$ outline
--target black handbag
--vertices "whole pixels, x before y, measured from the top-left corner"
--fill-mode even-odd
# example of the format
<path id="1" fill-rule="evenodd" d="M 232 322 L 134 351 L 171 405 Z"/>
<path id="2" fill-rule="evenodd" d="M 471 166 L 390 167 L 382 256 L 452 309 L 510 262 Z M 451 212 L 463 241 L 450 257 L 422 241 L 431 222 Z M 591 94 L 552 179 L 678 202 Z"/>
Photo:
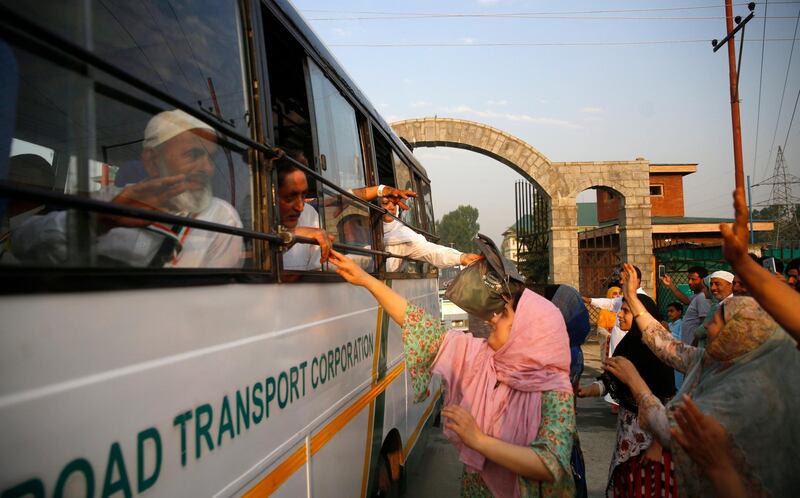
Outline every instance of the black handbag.
<path id="1" fill-rule="evenodd" d="M 478 234 L 475 240 L 480 252 L 485 258 L 474 262 L 461 271 L 450 284 L 447 288 L 444 297 L 463 310 L 484 320 L 489 321 L 493 314 L 501 311 L 515 292 L 524 286 L 524 279 L 510 261 L 503 257 L 492 240 L 484 235 Z"/>

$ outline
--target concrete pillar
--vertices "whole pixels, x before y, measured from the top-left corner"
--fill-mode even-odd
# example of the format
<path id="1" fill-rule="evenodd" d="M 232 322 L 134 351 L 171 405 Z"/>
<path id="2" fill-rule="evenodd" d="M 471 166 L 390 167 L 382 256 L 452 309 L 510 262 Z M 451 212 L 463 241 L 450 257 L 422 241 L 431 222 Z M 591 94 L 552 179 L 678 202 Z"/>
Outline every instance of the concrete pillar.
<path id="1" fill-rule="evenodd" d="M 577 218 L 576 197 L 551 199 L 551 226 L 550 249 L 550 283 L 566 284 L 579 289 L 579 262 L 577 232 L 576 222 Z"/>
<path id="2" fill-rule="evenodd" d="M 625 221 L 620 226 L 620 256 L 622 262 L 628 262 L 639 267 L 642 272 L 642 288 L 652 296 L 654 296 L 655 284 L 653 280 L 652 251 L 652 236 L 651 211 L 649 197 L 626 199 L 625 207 L 622 211 L 620 218 Z M 645 202 L 632 203 L 642 198 Z"/>

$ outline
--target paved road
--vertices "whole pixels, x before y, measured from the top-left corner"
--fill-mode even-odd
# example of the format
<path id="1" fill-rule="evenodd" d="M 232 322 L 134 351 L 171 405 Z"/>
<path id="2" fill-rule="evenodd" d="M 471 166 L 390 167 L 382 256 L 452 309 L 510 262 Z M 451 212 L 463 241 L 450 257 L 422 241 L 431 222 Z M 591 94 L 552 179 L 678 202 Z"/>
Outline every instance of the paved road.
<path id="1" fill-rule="evenodd" d="M 612 450 L 615 439 L 616 416 L 612 414 L 607 403 L 598 398 L 578 399 L 578 412 L 577 423 L 587 468 L 587 480 L 590 498 L 598 498 L 603 497 Z M 455 498 L 459 497 L 461 468 L 457 454 L 438 428 L 434 428 L 427 441 L 422 465 L 419 465 L 415 472 L 408 475 L 407 488 L 405 495 L 410 498 Z M 582 384 L 589 384 L 599 373 L 599 357 L 597 342 L 589 342 L 584 347 L 586 366 Z"/>

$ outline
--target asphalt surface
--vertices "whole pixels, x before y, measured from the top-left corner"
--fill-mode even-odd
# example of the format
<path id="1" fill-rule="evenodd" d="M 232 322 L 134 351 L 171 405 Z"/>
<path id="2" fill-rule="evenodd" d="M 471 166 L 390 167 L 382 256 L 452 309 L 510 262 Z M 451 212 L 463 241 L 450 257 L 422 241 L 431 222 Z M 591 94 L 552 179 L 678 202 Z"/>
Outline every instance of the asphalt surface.
<path id="1" fill-rule="evenodd" d="M 604 496 L 608 470 L 616 433 L 616 415 L 612 414 L 608 403 L 599 398 L 578 399 L 577 424 L 586 466 L 588 491 L 590 498 L 599 498 Z M 407 475 L 406 491 L 404 495 L 410 498 L 456 498 L 460 496 L 460 481 L 462 466 L 453 447 L 442 434 L 440 427 L 434 427 L 427 440 L 421 465 Z M 597 342 L 588 342 L 584 345 L 585 367 L 581 384 L 585 385 L 591 383 L 600 372 L 599 350 Z"/>

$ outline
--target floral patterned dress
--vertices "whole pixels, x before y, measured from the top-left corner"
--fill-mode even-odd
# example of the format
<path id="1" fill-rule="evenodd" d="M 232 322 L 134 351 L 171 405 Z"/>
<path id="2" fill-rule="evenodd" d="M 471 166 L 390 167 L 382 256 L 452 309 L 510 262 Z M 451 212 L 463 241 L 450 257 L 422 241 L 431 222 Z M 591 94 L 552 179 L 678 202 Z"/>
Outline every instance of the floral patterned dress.
<path id="1" fill-rule="evenodd" d="M 573 394 L 556 391 L 542 392 L 541 421 L 536 439 L 530 443 L 530 447 L 538 455 L 555 478 L 553 482 L 533 481 L 522 477 L 518 478 L 521 497 L 574 497 L 575 489 L 570 463 L 573 441 L 576 436 Z M 430 396 L 429 385 L 432 375 L 432 365 L 447 331 L 439 321 L 426 314 L 423 309 L 408 303 L 402 334 L 407 369 L 411 377 L 416 403 Z M 462 475 L 462 496 L 469 498 L 493 497 L 491 493 L 478 473 L 470 473 L 465 470 Z"/>

